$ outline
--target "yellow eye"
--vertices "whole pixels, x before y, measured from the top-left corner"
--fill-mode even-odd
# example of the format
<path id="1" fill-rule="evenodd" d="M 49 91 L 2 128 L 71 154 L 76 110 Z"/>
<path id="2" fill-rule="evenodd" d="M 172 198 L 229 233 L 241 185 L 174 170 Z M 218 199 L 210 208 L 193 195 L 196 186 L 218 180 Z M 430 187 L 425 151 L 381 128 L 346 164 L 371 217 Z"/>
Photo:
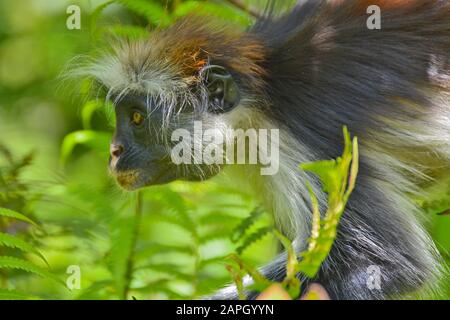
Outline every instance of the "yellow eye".
<path id="1" fill-rule="evenodd" d="M 132 118 L 132 122 L 134 125 L 139 126 L 144 122 L 144 117 L 141 113 L 137 112 L 134 112 Z"/>

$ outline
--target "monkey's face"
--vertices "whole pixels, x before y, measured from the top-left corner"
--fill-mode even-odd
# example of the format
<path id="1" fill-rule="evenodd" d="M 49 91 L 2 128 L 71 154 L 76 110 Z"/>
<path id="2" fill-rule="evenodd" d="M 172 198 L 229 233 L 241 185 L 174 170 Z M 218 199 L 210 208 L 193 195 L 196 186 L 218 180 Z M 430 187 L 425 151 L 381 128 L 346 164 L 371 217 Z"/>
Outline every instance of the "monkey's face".
<path id="1" fill-rule="evenodd" d="M 223 165 L 219 162 L 209 161 L 203 157 L 203 148 L 206 143 L 222 148 L 226 141 L 213 139 L 218 135 L 227 137 L 223 134 L 234 125 L 232 120 L 240 106 L 241 98 L 240 91 L 232 75 L 224 68 L 217 66 L 209 66 L 204 68 L 200 74 L 201 80 L 190 86 L 179 85 L 179 89 L 174 88 L 170 91 L 144 94 L 131 92 L 115 98 L 116 130 L 110 149 L 110 169 L 120 185 L 126 189 L 131 190 L 146 186 L 166 183 L 179 179 L 193 181 L 208 179 L 220 172 Z"/>
<path id="2" fill-rule="evenodd" d="M 115 106 L 117 128 L 111 147 L 110 168 L 120 185 L 131 190 L 145 186 L 166 183 L 178 179 L 194 181 L 207 179 L 217 174 L 227 161 L 211 161 L 205 158 L 202 151 L 208 152 L 216 146 L 218 150 L 230 144 L 228 129 L 245 129 L 252 118 L 247 112 L 262 99 L 255 100 L 263 93 L 265 70 L 260 64 L 265 61 L 264 47 L 260 41 L 247 33 L 233 30 L 221 25 L 217 29 L 215 21 L 198 17 L 194 17 L 181 20 L 168 29 L 153 32 L 149 38 L 133 41 L 124 40 L 114 44 L 112 50 L 76 72 L 93 78 L 102 87 L 106 89 Z M 225 139 L 216 139 L 217 135 Z"/>

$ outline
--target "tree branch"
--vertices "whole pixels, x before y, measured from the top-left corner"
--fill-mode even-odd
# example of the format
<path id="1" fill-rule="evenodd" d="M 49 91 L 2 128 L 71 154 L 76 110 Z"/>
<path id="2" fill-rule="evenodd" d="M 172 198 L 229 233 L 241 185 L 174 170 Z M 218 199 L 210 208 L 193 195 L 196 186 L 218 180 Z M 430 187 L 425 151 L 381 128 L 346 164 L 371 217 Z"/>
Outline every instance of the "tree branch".
<path id="1" fill-rule="evenodd" d="M 250 7 L 244 4 L 242 0 L 225 0 L 225 2 L 227 2 L 231 5 L 247 13 L 253 17 L 258 19 L 262 18 L 262 15 L 260 11 L 256 9 Z"/>

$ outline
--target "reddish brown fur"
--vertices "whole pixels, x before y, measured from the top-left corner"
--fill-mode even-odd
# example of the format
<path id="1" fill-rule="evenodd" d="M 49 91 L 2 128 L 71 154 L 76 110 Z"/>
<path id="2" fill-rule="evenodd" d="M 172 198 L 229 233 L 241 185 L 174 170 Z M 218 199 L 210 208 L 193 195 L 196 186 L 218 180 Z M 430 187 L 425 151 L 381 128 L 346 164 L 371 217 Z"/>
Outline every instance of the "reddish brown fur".
<path id="1" fill-rule="evenodd" d="M 265 72 L 261 65 L 265 58 L 264 46 L 258 40 L 246 33 L 237 31 L 223 26 L 219 26 L 206 18 L 195 16 L 190 16 L 181 20 L 169 29 L 161 31 L 155 36 L 159 46 L 164 49 L 161 50 L 161 59 L 168 59 L 172 65 L 181 66 L 181 70 L 183 77 L 197 77 L 201 69 L 209 62 L 214 63 L 221 64 L 242 75 L 244 75 L 257 81 Z"/>

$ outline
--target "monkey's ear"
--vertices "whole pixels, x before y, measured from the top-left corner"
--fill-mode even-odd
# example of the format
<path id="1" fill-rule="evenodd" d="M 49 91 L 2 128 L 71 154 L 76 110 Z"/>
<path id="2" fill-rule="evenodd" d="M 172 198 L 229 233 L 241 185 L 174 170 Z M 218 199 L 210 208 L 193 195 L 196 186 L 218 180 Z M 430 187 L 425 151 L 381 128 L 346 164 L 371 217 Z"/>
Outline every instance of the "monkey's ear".
<path id="1" fill-rule="evenodd" d="M 209 96 L 209 111 L 215 113 L 224 113 L 230 111 L 238 105 L 241 99 L 241 95 L 238 87 L 232 75 L 223 67 L 215 65 L 211 65 L 204 68 L 203 72 L 205 76 L 205 83 L 207 87 Z"/>

